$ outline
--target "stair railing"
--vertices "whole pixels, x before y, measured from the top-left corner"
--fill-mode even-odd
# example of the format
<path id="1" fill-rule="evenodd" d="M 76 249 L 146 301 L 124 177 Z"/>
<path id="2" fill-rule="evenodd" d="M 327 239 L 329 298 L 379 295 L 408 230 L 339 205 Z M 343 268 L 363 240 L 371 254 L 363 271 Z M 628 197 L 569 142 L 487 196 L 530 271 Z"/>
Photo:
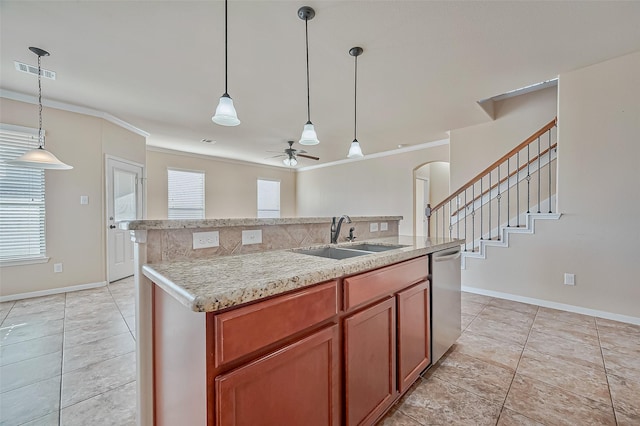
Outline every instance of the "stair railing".
<path id="1" fill-rule="evenodd" d="M 430 210 L 427 220 L 428 236 L 438 238 L 450 237 L 464 240 L 465 251 L 476 251 L 481 240 L 501 240 L 501 228 L 506 227 L 521 227 L 521 215 L 531 213 L 532 209 L 541 214 L 543 204 L 548 205 L 548 212 L 553 214 L 555 193 L 557 141 L 557 118 L 554 119 L 481 172 Z M 531 205 L 537 199 L 537 204 Z M 501 221 L 506 215 L 506 221 Z"/>

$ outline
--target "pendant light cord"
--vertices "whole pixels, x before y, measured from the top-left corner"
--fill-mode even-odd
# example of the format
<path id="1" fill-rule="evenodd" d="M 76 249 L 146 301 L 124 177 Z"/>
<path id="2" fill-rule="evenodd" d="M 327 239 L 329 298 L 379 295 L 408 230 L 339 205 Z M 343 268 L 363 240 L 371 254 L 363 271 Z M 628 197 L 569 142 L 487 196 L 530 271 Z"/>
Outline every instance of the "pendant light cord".
<path id="1" fill-rule="evenodd" d="M 45 143 L 44 138 L 42 134 L 42 109 L 43 111 L 41 88 L 41 57 L 42 56 L 38 55 L 38 92 L 39 114 L 39 130 L 38 134 L 39 142 L 39 147 L 44 148 Z"/>
<path id="2" fill-rule="evenodd" d="M 307 97 L 308 117 L 308 123 L 311 123 L 310 116 L 310 100 L 309 77 L 309 55 L 308 32 L 308 19 L 305 19 L 305 28 L 306 50 L 306 69 L 307 75 L 306 73 L 307 83 Z"/>
<path id="3" fill-rule="evenodd" d="M 355 56 L 355 61 L 354 82 L 354 141 L 358 140 L 357 139 L 357 56 Z"/>
<path id="4" fill-rule="evenodd" d="M 225 1 L 225 94 L 228 98 L 228 42 L 228 18 L 227 5 L 228 1 L 226 0 Z"/>

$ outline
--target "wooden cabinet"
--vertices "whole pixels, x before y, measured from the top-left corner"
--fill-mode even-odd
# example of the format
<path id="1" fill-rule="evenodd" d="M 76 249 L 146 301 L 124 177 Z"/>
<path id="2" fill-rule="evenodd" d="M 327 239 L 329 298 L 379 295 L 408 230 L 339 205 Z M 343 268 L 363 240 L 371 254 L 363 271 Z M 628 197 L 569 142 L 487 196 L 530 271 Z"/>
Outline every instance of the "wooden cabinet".
<path id="1" fill-rule="evenodd" d="M 320 426 L 339 425 L 340 420 L 339 361 L 338 326 L 334 325 L 230 372 L 219 376 L 215 379 L 216 393 L 216 426 L 300 425 Z"/>
<path id="2" fill-rule="evenodd" d="M 411 385 L 430 362 L 430 284 L 427 280 L 429 269 L 427 256 L 423 256 L 367 272 L 330 281 L 220 312 L 197 313 L 187 310 L 161 288 L 154 286 L 154 381 L 155 425 L 183 424 L 216 426 L 297 425 L 373 425 Z"/>
<path id="3" fill-rule="evenodd" d="M 397 318 L 398 340 L 397 353 L 398 365 L 398 388 L 401 393 L 405 392 L 419 376 L 420 372 L 430 364 L 430 295 L 429 281 L 425 281 L 408 289 L 398 293 L 397 297 L 398 311 Z"/>
<path id="4" fill-rule="evenodd" d="M 394 298 L 390 298 L 371 307 L 350 316 L 344 320 L 345 354 L 345 389 L 346 425 L 370 424 L 381 415 L 394 402 L 396 394 L 395 385 L 396 369 L 395 365 L 396 325 L 396 307 Z"/>
<path id="5" fill-rule="evenodd" d="M 346 306 L 366 306 L 367 301 L 375 303 L 348 316 L 343 320 L 345 365 L 345 395 L 346 425 L 372 425 L 413 383 L 430 362 L 430 288 L 427 280 L 428 266 L 426 257 L 413 260 L 345 279 L 344 287 Z M 387 297 L 376 304 L 380 297 Z"/>

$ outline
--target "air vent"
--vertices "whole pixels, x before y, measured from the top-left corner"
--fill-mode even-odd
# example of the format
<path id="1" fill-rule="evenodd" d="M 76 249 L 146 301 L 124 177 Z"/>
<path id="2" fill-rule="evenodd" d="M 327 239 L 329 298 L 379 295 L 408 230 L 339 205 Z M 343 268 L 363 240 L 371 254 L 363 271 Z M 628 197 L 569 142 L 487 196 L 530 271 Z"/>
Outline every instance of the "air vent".
<path id="1" fill-rule="evenodd" d="M 38 75 L 38 68 L 39 67 L 15 61 L 14 62 L 16 70 L 36 76 Z M 44 69 L 41 69 L 43 79 L 44 78 L 55 80 L 56 78 L 56 72 Z"/>

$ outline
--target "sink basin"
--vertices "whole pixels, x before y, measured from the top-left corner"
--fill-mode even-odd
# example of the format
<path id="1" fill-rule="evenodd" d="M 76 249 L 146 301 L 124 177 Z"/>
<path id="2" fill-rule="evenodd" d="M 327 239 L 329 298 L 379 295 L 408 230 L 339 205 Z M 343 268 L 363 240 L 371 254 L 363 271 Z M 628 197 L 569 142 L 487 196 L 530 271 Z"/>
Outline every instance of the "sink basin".
<path id="1" fill-rule="evenodd" d="M 372 244 L 362 243 L 364 244 L 351 245 L 346 248 L 353 250 L 358 250 L 370 252 L 381 252 L 401 248 L 407 246 L 401 245 L 390 245 Z"/>
<path id="2" fill-rule="evenodd" d="M 324 247 L 326 248 L 312 249 L 294 250 L 294 252 L 303 254 L 316 256 L 334 259 L 343 259 L 365 255 L 372 253 L 370 252 L 346 249 L 331 247 Z"/>

